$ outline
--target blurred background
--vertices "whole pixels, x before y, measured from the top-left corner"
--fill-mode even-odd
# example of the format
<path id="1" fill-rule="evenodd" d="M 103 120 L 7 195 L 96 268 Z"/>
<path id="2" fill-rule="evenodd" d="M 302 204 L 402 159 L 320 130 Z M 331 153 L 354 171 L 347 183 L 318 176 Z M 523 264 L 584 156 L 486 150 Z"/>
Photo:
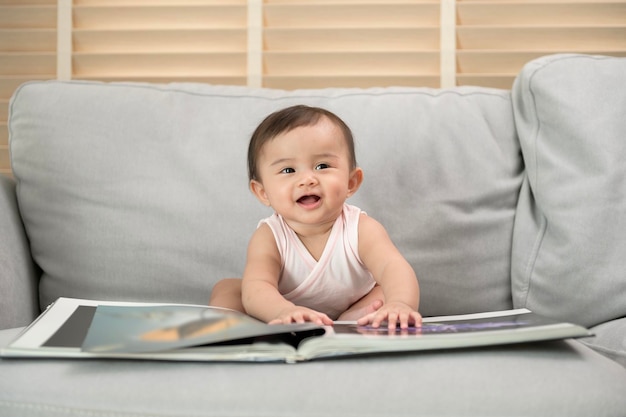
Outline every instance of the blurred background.
<path id="1" fill-rule="evenodd" d="M 626 56 L 626 0 L 601 1 L 565 0 L 540 1 L 476 0 L 336 0 L 0 0 L 0 173 L 11 175 L 7 123 L 9 98 L 22 82 L 43 79 L 158 82 L 197 82 L 286 89 L 340 87 L 411 86 L 441 88 L 470 85 L 509 89 L 515 76 L 526 62 L 542 55 L 571 52 L 619 56 Z"/>

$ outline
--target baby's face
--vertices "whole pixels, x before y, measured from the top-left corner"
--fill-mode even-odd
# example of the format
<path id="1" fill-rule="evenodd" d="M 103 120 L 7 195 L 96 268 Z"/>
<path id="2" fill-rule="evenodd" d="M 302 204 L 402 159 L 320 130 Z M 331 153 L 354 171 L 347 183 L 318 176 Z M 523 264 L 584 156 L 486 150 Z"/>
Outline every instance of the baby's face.
<path id="1" fill-rule="evenodd" d="M 345 200 L 356 191 L 361 180 L 353 178 L 360 175 L 360 168 L 351 169 L 348 147 L 341 129 L 324 116 L 316 125 L 299 127 L 277 136 L 263 146 L 258 159 L 258 169 L 260 181 L 251 181 L 252 190 L 261 202 L 272 207 L 295 231 L 299 227 L 332 224 L 341 212 Z"/>

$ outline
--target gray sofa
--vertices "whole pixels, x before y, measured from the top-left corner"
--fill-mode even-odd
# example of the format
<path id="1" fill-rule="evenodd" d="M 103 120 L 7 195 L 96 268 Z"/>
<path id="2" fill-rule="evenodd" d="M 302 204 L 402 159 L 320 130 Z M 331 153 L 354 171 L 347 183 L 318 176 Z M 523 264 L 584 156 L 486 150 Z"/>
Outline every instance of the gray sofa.
<path id="1" fill-rule="evenodd" d="M 416 271 L 422 288 L 421 313 L 430 316 L 526 307 L 544 315 L 581 324 L 594 330 L 593 338 L 484 348 L 361 357 L 296 364 L 182 363 L 102 360 L 0 360 L 0 416 L 428 416 L 626 416 L 626 59 L 578 55 L 552 55 L 528 63 L 520 73 L 511 91 L 472 87 L 439 90 L 415 88 L 339 89 L 285 91 L 193 84 L 165 85 L 55 81 L 27 83 L 18 89 L 11 100 L 9 117 L 10 147 L 14 179 L 0 179 L 0 330 L 0 347 L 8 343 L 58 296 L 98 299 L 206 303 L 217 279 L 241 275 L 247 241 L 258 220 L 269 213 L 247 190 L 245 153 L 248 139 L 256 124 L 271 111 L 297 103 L 323 106 L 340 115 L 354 130 L 359 165 L 365 170 L 364 186 L 350 201 L 381 221 Z"/>

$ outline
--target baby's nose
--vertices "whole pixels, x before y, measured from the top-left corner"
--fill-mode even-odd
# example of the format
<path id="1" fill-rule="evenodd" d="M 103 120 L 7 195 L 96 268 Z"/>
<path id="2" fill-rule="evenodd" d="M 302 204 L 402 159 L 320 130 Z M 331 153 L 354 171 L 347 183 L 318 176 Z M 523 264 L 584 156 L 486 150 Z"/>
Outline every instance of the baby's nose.
<path id="1" fill-rule="evenodd" d="M 300 180 L 300 185 L 304 186 L 308 186 L 313 185 L 317 183 L 317 178 L 313 171 L 307 171 L 307 172 L 303 174 Z"/>

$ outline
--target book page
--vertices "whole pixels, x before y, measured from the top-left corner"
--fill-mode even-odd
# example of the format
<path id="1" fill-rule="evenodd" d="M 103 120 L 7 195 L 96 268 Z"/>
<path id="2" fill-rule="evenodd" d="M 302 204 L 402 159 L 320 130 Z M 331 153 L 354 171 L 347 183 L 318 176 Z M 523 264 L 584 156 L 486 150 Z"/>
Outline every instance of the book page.
<path id="1" fill-rule="evenodd" d="M 513 310 L 509 311 L 432 318 L 424 319 L 422 326 L 403 329 L 398 327 L 391 329 L 384 327 L 360 326 L 353 322 L 337 322 L 329 332 L 322 337 L 306 339 L 298 348 L 298 354 L 305 360 L 323 357 L 383 352 L 394 352 L 445 349 L 507 344 L 590 336 L 588 329 L 572 324 L 559 322 L 534 314 L 527 310 Z"/>

